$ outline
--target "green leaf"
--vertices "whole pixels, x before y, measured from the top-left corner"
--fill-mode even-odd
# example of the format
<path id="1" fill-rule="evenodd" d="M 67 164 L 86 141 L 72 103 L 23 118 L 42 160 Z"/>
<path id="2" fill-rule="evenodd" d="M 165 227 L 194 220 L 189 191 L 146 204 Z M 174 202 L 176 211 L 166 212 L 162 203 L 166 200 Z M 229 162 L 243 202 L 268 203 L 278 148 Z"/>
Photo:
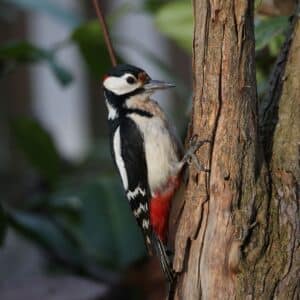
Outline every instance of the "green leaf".
<path id="1" fill-rule="evenodd" d="M 114 267 L 124 267 L 146 254 L 141 235 L 130 210 L 128 203 L 123 195 L 123 192 L 115 182 L 107 179 L 103 179 L 92 183 L 84 187 L 79 196 L 83 203 L 82 220 L 82 234 L 86 240 L 86 244 L 98 260 L 108 263 Z"/>
<path id="2" fill-rule="evenodd" d="M 256 51 L 260 50 L 267 46 L 275 37 L 283 33 L 288 27 L 289 22 L 288 21 L 288 17 L 282 16 L 278 16 L 280 17 L 276 17 L 268 18 L 258 21 L 255 26 Z"/>
<path id="3" fill-rule="evenodd" d="M 77 192 L 69 191 L 69 194 L 64 193 L 64 196 L 75 199 L 77 203 L 80 203 L 81 211 L 79 220 L 72 218 L 68 218 L 64 215 L 57 215 L 57 219 L 66 232 L 76 240 L 82 252 L 83 257 L 91 259 L 99 264 L 110 268 L 117 269 L 123 268 L 127 266 L 145 255 L 145 249 L 140 230 L 139 230 L 130 210 L 128 203 L 123 195 L 120 185 L 113 180 L 102 178 L 99 180 L 95 180 L 86 184 Z M 55 196 L 56 201 L 64 197 Z"/>
<path id="4" fill-rule="evenodd" d="M 78 45 L 81 52 L 86 63 L 91 71 L 97 78 L 102 77 L 111 66 L 110 59 L 105 45 L 103 36 L 101 31 L 99 25 L 98 21 L 94 20 L 86 23 L 82 25 L 75 29 L 71 36 L 72 40 Z"/>
<path id="5" fill-rule="evenodd" d="M 50 67 L 53 73 L 62 86 L 66 86 L 70 84 L 73 80 L 74 79 L 72 74 L 66 69 L 60 65 L 53 59 L 48 61 Z"/>
<path id="6" fill-rule="evenodd" d="M 147 0 L 145 1 L 144 2 L 144 6 L 145 10 L 149 11 L 147 12 L 155 13 L 164 5 L 165 5 L 167 1 L 155 0 Z"/>
<path id="7" fill-rule="evenodd" d="M 0 200 L 0 246 L 2 246 L 5 238 L 6 228 L 7 228 L 6 223 L 6 216 L 3 209 L 1 202 Z"/>
<path id="8" fill-rule="evenodd" d="M 123 191 L 119 182 L 108 180 L 103 180 L 103 178 L 101 183 L 104 187 L 106 191 L 107 197 L 107 204 L 109 215 L 109 219 L 110 221 L 116 247 L 118 251 L 118 262 L 120 267 L 124 267 L 127 266 L 138 259 L 146 255 L 145 247 L 141 232 L 138 227 Z"/>
<path id="9" fill-rule="evenodd" d="M 68 259 L 73 260 L 78 260 L 78 254 L 75 247 L 66 238 L 61 230 L 57 227 L 53 221 L 45 216 L 40 216 L 36 214 L 12 210 L 8 210 L 8 221 L 11 226 L 20 233 L 29 239 L 33 241 L 41 246 L 46 249 L 56 253 L 58 256 L 65 257 L 65 254 L 68 253 Z"/>
<path id="10" fill-rule="evenodd" d="M 46 51 L 40 48 L 34 46 L 28 42 L 26 41 L 11 41 L 7 43 L 6 43 L 0 47 L 0 60 L 3 61 L 7 60 L 11 60 L 15 61 L 19 63 L 36 62 L 43 59 L 46 59 L 48 55 Z"/>
<path id="11" fill-rule="evenodd" d="M 32 119 L 25 118 L 19 118 L 12 122 L 12 131 L 17 144 L 24 153 L 28 161 L 40 172 L 42 176 L 49 180 L 49 182 L 54 183 L 58 179 L 60 170 L 60 165 L 61 161 L 57 150 L 51 137 L 48 132 L 39 125 L 40 124 Z"/>
<path id="12" fill-rule="evenodd" d="M 177 1 L 168 3 L 161 7 L 157 12 L 155 18 L 155 22 L 160 31 L 172 39 L 181 47 L 189 53 L 191 53 L 192 49 L 193 31 L 193 20 L 192 7 L 190 1 Z"/>
<path id="13" fill-rule="evenodd" d="M 52 211 L 60 213 L 60 212 L 65 213 L 66 213 L 70 216 L 71 215 L 72 217 L 75 216 L 75 220 L 79 220 L 77 218 L 81 212 L 83 204 L 82 203 L 80 198 L 76 196 L 62 195 L 54 195 L 56 196 L 52 196 L 48 202 L 43 204 L 46 204 L 48 209 Z"/>
<path id="14" fill-rule="evenodd" d="M 45 203 L 47 215 L 40 214 L 44 211 L 41 207 L 38 213 L 31 213 L 12 210 L 8 210 L 8 223 L 19 232 L 29 239 L 58 256 L 71 261 L 84 268 L 92 263 L 94 265 L 105 266 L 112 269 L 122 269 L 145 256 L 145 248 L 141 233 L 134 219 L 128 204 L 124 196 L 119 182 L 109 179 L 101 178 L 101 180 L 94 180 L 86 184 L 81 187 L 77 187 L 56 193 L 47 199 L 49 203 Z M 72 202 L 72 206 L 75 205 L 78 214 L 76 218 L 69 214 L 61 213 L 67 203 L 66 199 Z M 51 205 L 60 209 L 58 210 L 48 210 Z M 52 200 L 56 203 L 51 204 Z"/>
<path id="15" fill-rule="evenodd" d="M 42 61 L 46 61 L 55 77 L 61 84 L 65 86 L 72 82 L 73 78 L 72 74 L 64 67 L 57 63 L 55 58 L 54 51 L 44 49 L 33 45 L 26 41 L 12 41 L 0 46 L 0 61 L 3 65 L 8 64 L 12 64 L 16 67 L 18 64 L 25 63 L 37 63 Z"/>
<path id="16" fill-rule="evenodd" d="M 281 48 L 284 43 L 285 39 L 285 36 L 282 34 L 280 34 L 276 36 L 269 42 L 268 46 L 270 53 L 271 56 L 276 57 L 277 57 Z"/>
<path id="17" fill-rule="evenodd" d="M 81 21 L 81 19 L 78 14 L 76 14 L 66 9 L 61 5 L 57 3 L 53 3 L 53 1 L 47 0 L 1 0 L 5 3 L 8 3 L 16 5 L 21 8 L 24 9 L 32 11 L 45 13 L 70 26 L 74 26 L 78 25 Z"/>

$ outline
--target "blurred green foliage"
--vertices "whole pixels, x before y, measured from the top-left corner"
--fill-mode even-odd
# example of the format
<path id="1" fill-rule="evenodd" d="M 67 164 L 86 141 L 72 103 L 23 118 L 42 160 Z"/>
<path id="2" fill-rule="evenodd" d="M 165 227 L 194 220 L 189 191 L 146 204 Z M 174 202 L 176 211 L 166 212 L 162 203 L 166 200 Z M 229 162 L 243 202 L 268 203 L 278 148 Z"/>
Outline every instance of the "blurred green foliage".
<path id="1" fill-rule="evenodd" d="M 278 17 L 266 18 L 257 20 L 255 27 L 256 50 L 257 51 L 261 50 L 265 47 L 269 47 L 272 51 L 272 55 L 277 55 L 278 51 L 278 47 L 274 47 L 274 43 L 278 43 L 276 37 L 280 36 L 284 33 L 287 28 L 288 24 L 288 17 L 282 16 Z"/>
<path id="2" fill-rule="evenodd" d="M 27 63 L 37 62 L 48 57 L 48 53 L 44 50 L 34 46 L 28 42 L 27 41 L 13 42 L 14 41 L 1 45 L 0 52 L 0 57 L 3 62 Z"/>
<path id="3" fill-rule="evenodd" d="M 26 205 L 21 209 L 0 206 L 0 244 L 2 242 L 7 224 L 49 252 L 55 257 L 88 272 L 90 265 L 116 270 L 124 268 L 145 255 L 145 250 L 141 235 L 134 221 L 127 202 L 120 187 L 120 181 L 115 177 L 116 172 L 107 172 L 104 166 L 109 161 L 108 152 L 100 143 L 93 151 L 101 154 L 92 158 L 88 157 L 81 165 L 67 167 L 60 155 L 51 136 L 36 120 L 21 117 L 11 122 L 11 131 L 19 151 L 23 153 L 29 166 L 47 187 L 33 193 L 29 193 L 25 201 Z M 75 81 L 71 73 L 57 60 L 57 52 L 71 45 L 77 45 L 90 73 L 99 79 L 111 65 L 97 20 L 83 21 L 76 15 L 49 1 L 19 0 L 4 0 L 3 3 L 13 3 L 20 8 L 45 13 L 71 26 L 73 31 L 67 39 L 48 49 L 44 49 L 25 41 L 10 41 L 0 45 L 0 76 L 4 76 L 23 64 L 46 63 L 59 83 L 65 87 Z M 143 6 L 152 15 L 157 29 L 164 35 L 172 40 L 190 56 L 192 50 L 193 24 L 192 7 L 190 1 L 167 1 L 147 0 Z M 258 84 L 260 93 L 264 93 L 266 80 L 272 64 L 283 42 L 283 34 L 288 25 L 287 17 L 257 19 L 255 24 Z M 128 41 L 123 37 L 113 36 L 115 44 L 127 43 L 139 51 L 152 62 L 157 65 L 174 80 L 182 93 L 181 97 L 191 98 L 191 93 L 183 84 L 181 78 L 177 78 L 169 67 L 158 57 L 148 51 L 136 42 Z M 128 9 L 117 12 L 128 13 Z M 92 166 L 94 171 L 87 170 Z M 111 18 L 112 23 L 117 18 Z M 95 166 L 99 166 L 94 172 Z"/>
<path id="4" fill-rule="evenodd" d="M 100 177 L 78 186 L 67 187 L 63 185 L 57 190 L 46 197 L 34 201 L 26 211 L 8 210 L 8 220 L 10 225 L 29 239 L 43 247 L 53 255 L 69 264 L 83 268 L 91 263 L 116 270 L 124 268 L 145 255 L 145 251 L 141 235 L 132 216 L 119 184 L 113 179 Z"/>
<path id="5" fill-rule="evenodd" d="M 65 86 L 72 82 L 73 78 L 72 74 L 69 71 L 56 61 L 55 55 L 55 51 L 43 49 L 39 47 L 35 46 L 30 43 L 26 41 L 12 41 L 5 43 L 0 46 L 0 74 L 4 75 L 8 72 L 12 71 L 20 65 L 26 63 L 33 63 L 46 62 L 56 78 L 61 84 Z"/>
<path id="6" fill-rule="evenodd" d="M 266 90 L 268 77 L 273 63 L 284 41 L 284 36 L 289 24 L 288 17 L 282 16 L 277 17 L 257 17 L 255 24 L 256 54 L 257 52 L 257 75 L 258 91 L 259 97 L 263 96 Z M 193 53 L 192 52 L 193 23 L 192 5 L 190 1 L 167 1 L 158 6 L 158 2 L 154 0 L 151 0 L 146 2 L 150 8 L 150 10 L 154 15 L 155 24 L 160 31 L 169 38 L 173 40 L 175 43 L 189 54 Z M 255 7 L 258 8 L 261 3 L 259 0 L 255 2 Z"/>
<path id="7" fill-rule="evenodd" d="M 190 53 L 192 52 L 193 26 L 193 22 L 192 5 L 190 1 L 176 1 L 167 3 L 162 6 L 156 11 L 155 16 L 155 22 L 159 30 L 164 34 L 175 41 L 182 48 Z"/>
<path id="8" fill-rule="evenodd" d="M 76 28 L 72 33 L 71 38 L 78 46 L 87 65 L 89 69 L 94 75 L 97 79 L 104 75 L 105 71 L 111 67 L 110 59 L 107 50 L 106 50 L 102 32 L 99 26 L 99 22 L 97 20 L 93 20 L 85 23 Z"/>
<path id="9" fill-rule="evenodd" d="M 97 266 L 117 270 L 123 269 L 135 261 L 145 256 L 145 250 L 140 231 L 137 227 L 124 196 L 118 178 L 114 176 L 108 177 L 101 175 L 82 176 L 88 162 L 76 167 L 71 168 L 69 172 L 62 168 L 63 161 L 49 133 L 43 129 L 36 120 L 20 117 L 11 123 L 12 133 L 17 146 L 23 153 L 28 163 L 47 184 L 47 188 L 37 193 L 32 193 L 21 211 L 11 208 L 6 209 L 8 224 L 27 238 L 38 244 L 59 260 L 63 260 L 67 265 L 71 265 L 89 272 L 84 268 L 91 264 Z M 102 152 L 102 157 L 98 158 L 97 164 L 103 165 L 102 160 L 108 160 L 108 150 L 104 152 L 100 147 L 97 151 Z M 0 238 L 4 232 L 4 219 L 0 212 Z"/>
<path id="10" fill-rule="evenodd" d="M 143 7 L 145 11 L 153 13 L 156 13 L 162 6 L 163 5 L 171 1 L 169 0 L 169 1 L 167 0 L 163 2 L 164 1 L 158 0 L 145 0 L 144 3 Z"/>
<path id="11" fill-rule="evenodd" d="M 27 160 L 32 167 L 36 168 L 43 178 L 44 178 L 50 183 L 54 183 L 59 179 L 61 168 L 61 161 L 57 150 L 51 137 L 48 132 L 43 129 L 38 122 L 32 119 L 27 118 L 23 117 L 19 117 L 19 118 L 13 121 L 11 125 L 12 133 L 19 148 L 25 155 Z"/>
<path id="12" fill-rule="evenodd" d="M 70 26 L 76 26 L 80 24 L 83 20 L 76 14 L 71 11 L 66 9 L 61 5 L 57 2 L 53 3 L 53 1 L 49 0 L 12 0 L 0 0 L 6 4 L 13 4 L 22 9 L 40 13 L 46 14 L 56 19 L 61 22 L 66 24 Z"/>

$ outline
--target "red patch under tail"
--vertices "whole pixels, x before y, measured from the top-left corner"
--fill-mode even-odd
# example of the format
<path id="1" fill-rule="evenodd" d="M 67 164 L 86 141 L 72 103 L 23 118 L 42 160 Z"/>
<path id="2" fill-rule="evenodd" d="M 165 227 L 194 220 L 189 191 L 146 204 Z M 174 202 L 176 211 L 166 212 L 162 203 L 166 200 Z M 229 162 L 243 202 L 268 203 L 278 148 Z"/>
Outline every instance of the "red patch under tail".
<path id="1" fill-rule="evenodd" d="M 155 232 L 161 240 L 161 241 L 165 243 L 167 238 L 167 233 L 169 217 L 170 207 L 171 201 L 174 195 L 180 184 L 180 178 L 171 178 L 168 183 L 165 189 L 159 192 L 155 193 L 150 202 L 150 221 L 153 228 Z"/>

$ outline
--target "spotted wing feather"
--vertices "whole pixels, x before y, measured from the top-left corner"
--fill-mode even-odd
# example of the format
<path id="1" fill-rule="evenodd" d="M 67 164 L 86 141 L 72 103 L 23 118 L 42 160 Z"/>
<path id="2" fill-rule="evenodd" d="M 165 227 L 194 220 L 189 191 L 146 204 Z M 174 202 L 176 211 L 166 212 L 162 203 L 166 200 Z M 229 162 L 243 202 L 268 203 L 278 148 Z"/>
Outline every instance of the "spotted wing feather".
<path id="1" fill-rule="evenodd" d="M 122 179 L 124 189 L 131 208 L 139 226 L 140 226 L 144 234 L 145 241 L 149 252 L 152 253 L 152 247 L 151 243 L 152 237 L 152 227 L 150 223 L 149 210 L 148 202 L 150 198 L 150 194 L 147 176 L 147 168 L 144 147 L 143 138 L 138 128 L 132 120 L 128 118 L 123 118 L 115 128 L 115 134 L 119 131 L 120 147 L 118 150 L 115 142 L 113 142 L 113 152 L 115 161 Z M 113 141 L 115 141 L 117 137 L 113 137 Z"/>

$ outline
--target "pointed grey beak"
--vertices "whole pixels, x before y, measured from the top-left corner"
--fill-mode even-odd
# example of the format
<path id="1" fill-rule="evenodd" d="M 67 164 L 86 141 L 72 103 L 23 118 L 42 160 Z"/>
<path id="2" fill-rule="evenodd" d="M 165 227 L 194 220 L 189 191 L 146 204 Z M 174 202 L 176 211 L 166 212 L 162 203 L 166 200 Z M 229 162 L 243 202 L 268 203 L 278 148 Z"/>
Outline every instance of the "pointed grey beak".
<path id="1" fill-rule="evenodd" d="M 170 83 L 165 82 L 157 80 L 150 80 L 150 81 L 143 86 L 143 87 L 146 91 L 153 92 L 156 90 L 168 89 L 169 88 L 175 87 L 175 85 Z"/>

